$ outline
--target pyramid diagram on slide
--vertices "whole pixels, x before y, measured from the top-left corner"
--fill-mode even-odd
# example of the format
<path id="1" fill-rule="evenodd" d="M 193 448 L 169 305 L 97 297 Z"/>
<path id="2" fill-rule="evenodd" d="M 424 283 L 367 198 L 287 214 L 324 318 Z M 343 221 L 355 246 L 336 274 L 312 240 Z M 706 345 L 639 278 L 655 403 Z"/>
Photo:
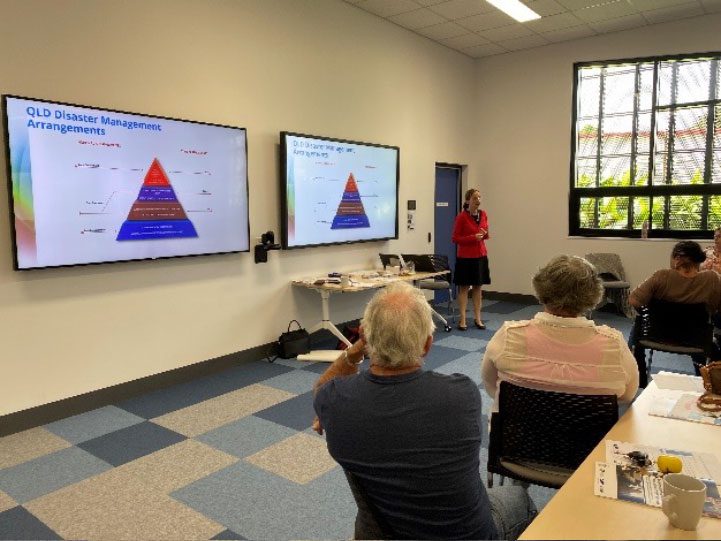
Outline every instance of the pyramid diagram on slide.
<path id="1" fill-rule="evenodd" d="M 348 177 L 342 198 L 332 223 L 331 229 L 341 229 L 370 227 L 369 219 L 365 213 L 364 207 L 359 194 L 357 184 L 352 173 Z"/>
<path id="2" fill-rule="evenodd" d="M 197 233 L 192 223 L 188 218 L 181 204 L 178 200 L 165 171 L 156 157 L 147 172 L 137 198 L 133 204 L 125 221 L 122 226 L 116 239 L 116 241 L 198 237 Z"/>

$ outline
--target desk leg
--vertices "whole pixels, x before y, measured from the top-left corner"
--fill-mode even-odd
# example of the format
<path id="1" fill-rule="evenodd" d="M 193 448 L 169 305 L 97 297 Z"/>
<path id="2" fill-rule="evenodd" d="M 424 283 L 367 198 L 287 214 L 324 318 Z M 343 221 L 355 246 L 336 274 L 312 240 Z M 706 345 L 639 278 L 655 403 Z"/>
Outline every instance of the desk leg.
<path id="1" fill-rule="evenodd" d="M 329 313 L 329 305 L 330 291 L 326 290 L 318 290 L 321 296 L 322 306 L 322 320 L 308 331 L 310 334 L 323 329 L 329 331 L 348 346 L 352 344 L 331 321 Z M 306 354 L 298 355 L 297 359 L 302 361 L 325 362 L 333 362 L 340 354 L 340 350 L 314 350 Z"/>

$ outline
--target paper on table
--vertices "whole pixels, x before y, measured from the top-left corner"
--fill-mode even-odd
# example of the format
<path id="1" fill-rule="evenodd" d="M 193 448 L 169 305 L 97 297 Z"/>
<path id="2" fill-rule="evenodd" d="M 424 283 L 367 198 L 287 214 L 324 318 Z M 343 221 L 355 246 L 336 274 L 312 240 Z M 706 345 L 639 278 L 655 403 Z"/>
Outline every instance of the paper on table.
<path id="1" fill-rule="evenodd" d="M 664 371 L 662 371 L 653 376 L 653 380 L 659 389 L 677 390 L 684 391 L 689 391 L 702 393 L 704 391 L 702 378 L 698 377 Z"/>

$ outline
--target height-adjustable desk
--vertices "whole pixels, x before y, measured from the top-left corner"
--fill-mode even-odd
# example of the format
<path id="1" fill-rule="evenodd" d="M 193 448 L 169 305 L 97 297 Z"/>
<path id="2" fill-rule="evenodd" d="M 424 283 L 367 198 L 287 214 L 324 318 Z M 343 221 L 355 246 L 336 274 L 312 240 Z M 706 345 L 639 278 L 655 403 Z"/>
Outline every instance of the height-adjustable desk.
<path id="1" fill-rule="evenodd" d="M 317 291 L 321 295 L 322 311 L 322 320 L 308 331 L 312 333 L 323 329 L 328 330 L 340 340 L 350 346 L 350 343 L 333 323 L 330 318 L 329 300 L 332 293 L 351 293 L 382 288 L 392 283 L 402 281 L 415 283 L 422 280 L 433 278 L 447 274 L 450 271 L 428 272 L 419 272 L 411 274 L 391 275 L 364 278 L 364 276 L 374 274 L 378 275 L 377 271 L 361 271 L 350 273 L 351 282 L 349 286 L 344 287 L 339 284 L 329 283 L 322 283 L 316 284 L 314 279 L 294 280 L 292 285 Z M 297 356 L 298 360 L 332 362 L 339 356 L 339 350 L 314 350 L 307 354 Z M 446 319 L 433 309 L 433 314 L 444 324 L 444 328 L 448 333 L 451 329 Z"/>

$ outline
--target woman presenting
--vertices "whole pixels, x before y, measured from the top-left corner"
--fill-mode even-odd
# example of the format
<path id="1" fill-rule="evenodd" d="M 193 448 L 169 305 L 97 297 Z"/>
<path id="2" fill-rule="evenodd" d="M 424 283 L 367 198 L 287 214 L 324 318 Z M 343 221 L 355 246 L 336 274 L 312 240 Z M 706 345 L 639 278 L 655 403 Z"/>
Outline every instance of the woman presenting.
<path id="1" fill-rule="evenodd" d="M 463 210 L 455 219 L 452 240 L 457 246 L 457 259 L 454 277 L 454 282 L 459 288 L 458 296 L 460 316 L 458 329 L 463 331 L 467 330 L 466 317 L 467 297 L 470 288 L 473 304 L 475 326 L 480 329 L 485 329 L 485 325 L 481 319 L 482 285 L 491 283 L 488 263 L 487 252 L 484 240 L 489 238 L 487 213 L 480 209 L 481 196 L 479 191 L 475 189 L 470 189 L 465 193 Z"/>

